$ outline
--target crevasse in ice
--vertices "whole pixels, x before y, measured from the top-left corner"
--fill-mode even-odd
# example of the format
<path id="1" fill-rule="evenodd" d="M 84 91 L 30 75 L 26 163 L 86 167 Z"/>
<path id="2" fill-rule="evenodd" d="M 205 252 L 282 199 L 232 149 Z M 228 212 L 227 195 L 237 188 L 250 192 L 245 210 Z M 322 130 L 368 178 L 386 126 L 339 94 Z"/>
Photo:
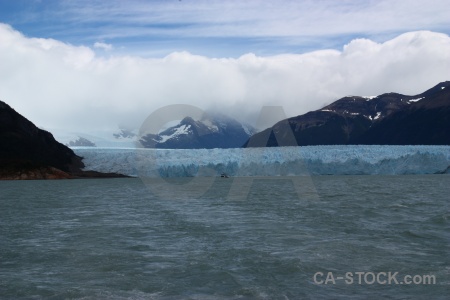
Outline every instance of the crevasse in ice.
<path id="1" fill-rule="evenodd" d="M 73 148 L 76 154 L 84 157 L 85 169 L 106 172 L 115 172 L 134 176 L 147 177 L 159 176 L 164 177 L 209 176 L 226 173 L 232 176 L 264 176 L 344 174 L 419 174 L 450 173 L 450 146 L 360 146 L 318 146 L 296 147 L 255 148 L 175 150 L 166 149 L 118 148 Z"/>

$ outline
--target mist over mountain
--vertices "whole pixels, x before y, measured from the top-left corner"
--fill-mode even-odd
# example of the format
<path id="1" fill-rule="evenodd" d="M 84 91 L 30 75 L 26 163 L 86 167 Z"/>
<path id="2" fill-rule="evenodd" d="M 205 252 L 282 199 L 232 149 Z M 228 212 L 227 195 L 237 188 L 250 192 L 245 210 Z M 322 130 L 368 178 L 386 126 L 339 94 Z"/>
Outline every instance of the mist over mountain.
<path id="1" fill-rule="evenodd" d="M 349 96 L 340 99 L 318 110 L 283 120 L 251 137 L 244 145 L 244 147 L 285 146 L 370 144 L 397 145 L 450 145 L 450 81 L 445 81 L 420 94 L 412 96 L 395 93 L 386 93 L 375 97 Z"/>
<path id="2" fill-rule="evenodd" d="M 444 33 L 425 31 L 411 31 L 379 41 L 363 38 L 345 39 L 337 43 L 336 47 L 297 53 L 281 53 L 277 55 L 267 55 L 245 52 L 235 57 L 213 57 L 201 55 L 195 52 L 175 51 L 158 58 L 127 55 L 98 55 L 98 49 L 39 36 L 30 36 L 6 24 L 0 24 L 0 65 L 5 76 L 0 77 L 0 97 L 40 127 L 52 132 L 58 141 L 65 143 L 84 137 L 101 147 L 102 143 L 89 137 L 93 130 L 115 132 L 119 124 L 132 129 L 139 128 L 148 115 L 165 105 L 188 104 L 206 110 L 216 109 L 242 122 L 257 118 L 262 106 L 282 106 L 290 118 L 319 108 L 344 95 L 378 95 L 388 90 L 410 95 L 417 94 L 437 83 L 448 80 L 450 65 L 450 37 Z M 79 133 L 69 139 L 65 139 L 65 133 Z"/>

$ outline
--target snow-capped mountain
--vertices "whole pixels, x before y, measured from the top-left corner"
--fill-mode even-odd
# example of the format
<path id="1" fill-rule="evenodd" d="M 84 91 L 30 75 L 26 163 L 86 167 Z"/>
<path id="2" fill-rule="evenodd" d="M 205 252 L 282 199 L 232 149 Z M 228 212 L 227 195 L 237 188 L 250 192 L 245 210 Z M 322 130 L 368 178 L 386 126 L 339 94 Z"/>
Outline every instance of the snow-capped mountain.
<path id="1" fill-rule="evenodd" d="M 411 96 L 394 93 L 388 93 L 372 97 L 350 96 L 344 97 L 321 109 L 280 121 L 272 127 L 254 135 L 245 143 L 245 147 L 252 147 L 302 145 L 378 144 L 395 145 L 450 145 L 450 81 L 445 81 L 419 95 Z M 293 132 L 294 137 L 288 133 Z"/>
<path id="2" fill-rule="evenodd" d="M 242 124 L 234 119 L 228 117 L 221 114 L 210 114 L 204 114 L 200 120 L 195 120 L 190 117 L 185 117 L 176 125 L 166 129 L 158 134 L 148 134 L 140 138 L 140 142 L 144 147 L 149 148 L 182 149 L 189 149 L 204 148 L 208 149 L 217 148 L 234 148 L 241 147 L 248 138 L 256 132 L 254 128 L 248 125 Z"/>

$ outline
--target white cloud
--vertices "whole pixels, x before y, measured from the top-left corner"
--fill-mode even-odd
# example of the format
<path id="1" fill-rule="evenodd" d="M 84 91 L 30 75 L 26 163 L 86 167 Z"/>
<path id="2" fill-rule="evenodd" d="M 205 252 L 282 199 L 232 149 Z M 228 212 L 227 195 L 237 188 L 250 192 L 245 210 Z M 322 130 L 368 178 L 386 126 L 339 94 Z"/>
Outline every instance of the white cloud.
<path id="1" fill-rule="evenodd" d="M 262 105 L 282 105 L 289 117 L 317 109 L 345 95 L 374 95 L 393 91 L 408 94 L 417 94 L 441 81 L 450 80 L 450 38 L 444 34 L 426 31 L 406 33 L 383 43 L 379 43 L 366 39 L 355 39 L 343 47 L 342 51 L 332 50 L 317 51 L 303 54 L 288 54 L 266 57 L 260 57 L 250 53 L 237 58 L 210 58 L 183 52 L 175 52 L 161 59 L 124 56 L 98 57 L 89 47 L 69 45 L 55 40 L 28 38 L 7 25 L 0 24 L 0 98 L 40 127 L 90 132 L 106 129 L 115 130 L 119 124 L 138 127 L 150 113 L 163 105 L 183 103 L 195 105 L 203 109 L 214 108 L 238 118 L 247 118 L 258 113 Z"/>
<path id="2" fill-rule="evenodd" d="M 93 46 L 95 47 L 93 48 L 103 49 L 101 50 L 109 51 L 113 49 L 113 46 L 110 44 L 105 43 L 101 42 L 95 42 Z"/>
<path id="3" fill-rule="evenodd" d="M 113 0 L 108 2 L 87 0 L 87 1 L 62 2 L 53 12 L 55 16 L 74 23 L 94 23 L 99 22 L 121 29 L 117 32 L 118 36 L 128 36 L 128 34 L 168 34 L 188 36 L 214 36 L 251 37 L 298 36 L 348 34 L 364 32 L 402 31 L 421 28 L 444 28 L 449 25 L 448 0 L 415 0 L 413 4 L 410 0 L 346 1 L 325 0 L 319 1 L 300 1 L 296 0 L 272 1 L 251 0 L 245 1 L 238 0 L 150 1 L 131 0 L 127 1 Z M 112 38 L 116 33 L 107 26 L 101 28 L 109 30 Z"/>
<path id="4" fill-rule="evenodd" d="M 38 5 L 4 17 L 5 22 L 19 26 L 32 26 L 34 35 L 55 37 L 67 42 L 90 45 L 100 41 L 107 41 L 114 44 L 116 53 L 125 53 L 119 49 L 126 49 L 127 54 L 134 53 L 164 56 L 175 50 L 187 50 L 208 55 L 224 55 L 236 57 L 249 52 L 277 54 L 287 52 L 298 53 L 320 48 L 336 48 L 349 41 L 352 37 L 361 36 L 378 41 L 384 41 L 404 32 L 423 30 L 450 33 L 450 13 L 448 0 L 385 0 L 369 1 L 349 0 L 345 1 L 327 0 L 316 1 L 304 0 L 267 1 L 261 0 L 203 0 L 189 1 L 97 0 L 79 0 L 77 1 L 57 1 L 49 5 Z M 44 20 L 52 20 L 50 24 Z"/>

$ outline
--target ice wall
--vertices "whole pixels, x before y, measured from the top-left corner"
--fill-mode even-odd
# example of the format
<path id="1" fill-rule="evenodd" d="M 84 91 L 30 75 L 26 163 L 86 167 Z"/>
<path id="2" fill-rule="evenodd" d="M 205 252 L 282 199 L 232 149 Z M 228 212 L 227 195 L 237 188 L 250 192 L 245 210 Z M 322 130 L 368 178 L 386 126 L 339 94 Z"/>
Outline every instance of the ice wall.
<path id="1" fill-rule="evenodd" d="M 84 157 L 85 169 L 106 172 L 116 172 L 134 176 L 156 177 L 214 176 L 224 172 L 232 176 L 258 176 L 348 174 L 419 174 L 450 173 L 450 146 L 368 146 L 319 146 L 297 147 L 222 149 L 206 149 L 184 150 L 116 148 L 73 148 L 76 154 Z"/>

